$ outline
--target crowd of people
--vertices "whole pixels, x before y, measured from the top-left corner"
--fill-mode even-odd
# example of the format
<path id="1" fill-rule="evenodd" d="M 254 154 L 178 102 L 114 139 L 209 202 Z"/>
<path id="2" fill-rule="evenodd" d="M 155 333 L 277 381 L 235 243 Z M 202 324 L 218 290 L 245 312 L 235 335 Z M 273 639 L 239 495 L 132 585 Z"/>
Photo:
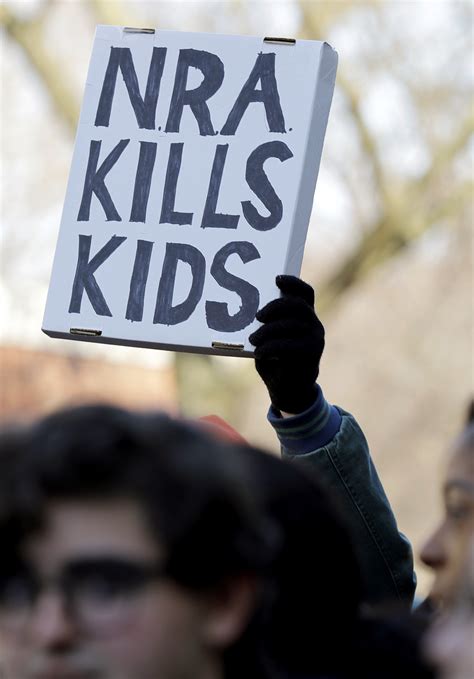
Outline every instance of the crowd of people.
<path id="1" fill-rule="evenodd" d="M 296 277 L 278 276 L 280 295 L 257 313 L 261 327 L 249 338 L 255 348 L 255 368 L 267 387 L 271 403 L 267 417 L 281 443 L 282 459 L 254 447 L 216 418 L 190 421 L 155 412 L 133 412 L 105 404 L 74 407 L 55 412 L 31 423 L 5 427 L 0 435 L 0 676 L 6 679 L 397 679 L 401 678 L 466 679 L 474 675 L 472 636 L 474 629 L 474 414 L 471 408 L 465 428 L 451 448 L 443 489 L 445 516 L 422 550 L 421 558 L 434 572 L 432 592 L 424 602 L 414 604 L 416 584 L 410 542 L 401 533 L 373 463 L 365 436 L 352 415 L 326 401 L 317 377 L 324 348 L 324 329 L 314 310 L 314 289 Z"/>

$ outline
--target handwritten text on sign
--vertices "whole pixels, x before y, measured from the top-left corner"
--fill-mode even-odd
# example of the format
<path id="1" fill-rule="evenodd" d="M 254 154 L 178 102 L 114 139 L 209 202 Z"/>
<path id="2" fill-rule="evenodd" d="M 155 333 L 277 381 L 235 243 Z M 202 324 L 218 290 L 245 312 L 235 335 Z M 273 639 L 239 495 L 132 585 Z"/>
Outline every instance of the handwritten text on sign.
<path id="1" fill-rule="evenodd" d="M 233 138 L 249 105 L 256 102 L 264 108 L 268 129 L 272 132 L 285 133 L 285 124 L 275 72 L 275 53 L 258 54 L 253 67 L 230 110 L 219 133 L 215 129 L 207 101 L 221 86 L 225 76 L 224 65 L 219 56 L 203 50 L 180 49 L 165 133 L 179 133 L 183 110 L 188 106 L 195 118 L 199 134 Z M 202 296 L 206 269 L 205 257 L 196 246 L 184 243 L 167 243 L 152 323 L 174 325 L 187 320 L 194 311 Z M 139 129 L 156 130 L 156 112 L 162 78 L 166 62 L 167 48 L 154 47 L 148 73 L 145 94 L 141 96 L 131 50 L 127 47 L 112 47 L 95 118 L 95 127 L 109 127 L 118 75 L 121 71 Z M 217 251 L 209 271 L 219 285 L 237 293 L 241 299 L 241 308 L 235 315 L 229 315 L 226 303 L 207 301 L 205 307 L 208 327 L 218 331 L 236 331 L 244 328 L 252 322 L 259 305 L 258 288 L 226 271 L 226 263 L 230 255 L 237 254 L 244 263 L 257 259 L 261 256 L 254 244 L 248 241 L 233 240 Z M 283 211 L 282 203 L 265 173 L 264 164 L 271 157 L 283 162 L 291 158 L 293 153 L 284 141 L 276 140 L 260 144 L 247 156 L 245 181 L 269 212 L 262 216 L 251 200 L 241 201 L 242 216 L 253 229 L 269 232 L 280 223 Z M 121 139 L 107 155 L 102 155 L 101 140 L 91 140 L 87 168 L 77 220 L 81 222 L 89 222 L 92 196 L 99 200 L 108 221 L 123 221 L 106 186 L 107 174 L 121 161 L 131 139 Z M 83 293 L 86 292 L 96 313 L 102 316 L 112 316 L 106 300 L 94 276 L 95 271 L 120 247 L 127 237 L 115 235 L 91 258 L 91 236 L 79 234 L 79 254 L 69 308 L 69 313 L 80 313 Z M 237 229 L 241 214 L 217 213 L 219 193 L 230 145 L 229 141 L 216 145 L 200 224 L 200 228 Z M 151 183 L 157 155 L 158 142 L 140 141 L 140 148 L 129 215 L 129 222 L 146 222 Z M 193 225 L 194 213 L 177 211 L 175 201 L 183 154 L 184 142 L 177 142 L 170 145 L 161 204 L 160 224 Z M 125 318 L 132 321 L 142 321 L 147 279 L 154 241 L 138 240 Z M 186 262 L 192 270 L 192 285 L 186 300 L 177 305 L 172 304 L 178 261 Z M 188 74 L 192 67 L 202 72 L 202 82 L 194 89 L 187 88 Z"/>

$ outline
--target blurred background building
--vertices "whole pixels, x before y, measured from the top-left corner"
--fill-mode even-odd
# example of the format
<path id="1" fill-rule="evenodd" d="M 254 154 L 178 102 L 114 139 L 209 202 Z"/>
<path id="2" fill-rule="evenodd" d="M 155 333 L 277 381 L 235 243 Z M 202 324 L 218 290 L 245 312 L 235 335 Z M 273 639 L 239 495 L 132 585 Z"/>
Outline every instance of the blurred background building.
<path id="1" fill-rule="evenodd" d="M 225 418 L 247 438 L 276 452 L 276 440 L 265 419 L 269 400 L 250 359 L 217 358 L 51 340 L 40 329 L 88 61 L 96 23 L 326 40 L 339 52 L 339 70 L 301 276 L 316 287 L 319 313 L 327 329 L 327 346 L 319 379 L 329 399 L 354 413 L 364 429 L 400 525 L 417 550 L 440 511 L 439 478 L 449 442 L 460 427 L 473 385 L 472 188 L 473 152 L 473 7 L 470 1 L 366 2 L 199 0 L 164 2 L 97 0 L 3 0 L 0 4 L 1 44 L 1 236 L 0 419 L 31 417 L 65 403 L 104 399 L 134 407 L 159 407 L 193 416 L 215 413 Z M 427 576 L 418 565 L 421 595 L 427 589 Z"/>

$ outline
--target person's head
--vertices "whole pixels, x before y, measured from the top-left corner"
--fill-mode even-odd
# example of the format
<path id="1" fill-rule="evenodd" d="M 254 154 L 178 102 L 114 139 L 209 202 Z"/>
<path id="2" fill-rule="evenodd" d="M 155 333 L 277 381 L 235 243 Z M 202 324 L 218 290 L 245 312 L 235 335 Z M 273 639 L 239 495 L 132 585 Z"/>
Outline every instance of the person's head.
<path id="1" fill-rule="evenodd" d="M 247 473 L 238 450 L 214 439 L 197 428 L 161 414 L 138 414 L 107 406 L 87 406 L 61 411 L 24 428 L 4 432 L 0 437 L 0 539 L 3 547 L 0 568 L 0 646 L 6 679 L 190 679 L 222 677 L 223 657 L 242 635 L 256 606 L 258 578 L 272 557 L 274 537 L 256 503 L 256 495 L 248 492 Z"/>
<path id="2" fill-rule="evenodd" d="M 470 541 L 466 560 L 463 566 L 461 579 L 452 608 L 435 621 L 425 640 L 425 651 L 427 658 L 437 666 L 439 679 L 469 679 L 473 676 L 474 663 L 474 535 Z"/>
<path id="3" fill-rule="evenodd" d="M 474 534 L 474 420 L 471 406 L 467 425 L 452 447 L 443 485 L 444 515 L 441 521 L 423 547 L 420 554 L 422 561 L 434 571 L 434 580 L 429 598 L 438 606 L 450 606 L 457 587 L 470 540 Z"/>
<path id="4" fill-rule="evenodd" d="M 303 465 L 281 460 L 274 456 L 248 446 L 242 448 L 241 453 L 250 462 L 252 483 L 261 490 L 267 513 L 280 530 L 281 542 L 278 557 L 271 568 L 275 595 L 266 620 L 258 632 L 265 635 L 265 647 L 271 662 L 286 670 L 289 676 L 314 676 L 327 673 L 331 675 L 344 666 L 346 660 L 340 648 L 347 648 L 356 630 L 362 593 L 360 569 L 350 535 L 341 513 L 317 478 Z"/>
<path id="5" fill-rule="evenodd" d="M 362 590 L 360 569 L 350 535 L 342 513 L 310 467 L 284 460 L 252 446 L 233 428 L 219 417 L 208 416 L 199 420 L 199 424 L 206 427 L 215 437 L 243 443 L 240 453 L 250 470 L 249 484 L 252 490 L 260 496 L 270 521 L 279 528 L 280 543 L 277 557 L 272 564 L 271 585 L 266 591 L 272 597 L 254 623 L 258 624 L 256 632 L 268 666 L 278 668 L 277 677 L 283 669 L 291 676 L 312 676 L 343 669 L 346 660 L 340 652 L 341 646 L 348 647 L 356 633 Z M 230 661 L 237 670 L 233 676 L 242 677 L 238 667 L 243 644 L 234 648 Z"/>

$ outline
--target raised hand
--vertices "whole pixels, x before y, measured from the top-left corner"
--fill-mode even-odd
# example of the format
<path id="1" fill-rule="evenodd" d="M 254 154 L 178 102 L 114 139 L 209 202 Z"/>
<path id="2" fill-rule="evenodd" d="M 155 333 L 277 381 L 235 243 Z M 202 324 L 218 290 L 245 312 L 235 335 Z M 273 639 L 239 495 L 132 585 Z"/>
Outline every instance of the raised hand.
<path id="1" fill-rule="evenodd" d="M 315 398 L 314 386 L 319 373 L 319 363 L 324 349 L 325 337 L 324 327 L 316 315 L 314 308 L 314 291 L 311 286 L 295 276 L 281 275 L 276 277 L 276 284 L 282 293 L 280 297 L 270 302 L 257 312 L 256 317 L 263 325 L 250 336 L 249 340 L 255 347 L 255 363 L 257 371 L 267 387 L 273 406 L 281 411 L 292 414 L 303 412 L 312 404 Z"/>

